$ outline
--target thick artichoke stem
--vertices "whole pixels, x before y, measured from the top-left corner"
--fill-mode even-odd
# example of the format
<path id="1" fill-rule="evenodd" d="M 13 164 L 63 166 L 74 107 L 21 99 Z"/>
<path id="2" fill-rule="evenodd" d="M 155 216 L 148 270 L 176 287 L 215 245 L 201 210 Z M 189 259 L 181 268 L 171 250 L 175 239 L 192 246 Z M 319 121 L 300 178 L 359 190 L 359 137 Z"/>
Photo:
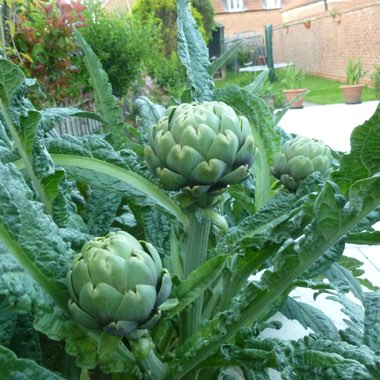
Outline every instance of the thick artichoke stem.
<path id="1" fill-rule="evenodd" d="M 196 212 L 189 215 L 189 228 L 187 236 L 187 247 L 184 262 L 184 274 L 185 278 L 189 276 L 190 273 L 204 263 L 207 259 L 207 252 L 209 236 L 211 221 L 200 212 Z M 203 295 L 202 295 L 186 310 L 180 315 L 180 339 L 183 342 L 192 336 L 197 329 L 202 317 L 202 313 Z M 196 378 L 189 374 L 188 379 Z"/>
<path id="2" fill-rule="evenodd" d="M 146 333 L 145 335 L 137 339 L 130 339 L 130 343 L 138 364 L 140 368 L 144 373 L 146 379 L 157 380 L 162 380 L 166 379 L 167 373 L 167 367 L 157 356 L 154 349 L 154 344 L 149 334 Z M 130 335 L 129 338 L 130 338 L 134 335 Z"/>
<path id="3" fill-rule="evenodd" d="M 187 246 L 185 259 L 184 264 L 184 274 L 185 278 L 194 270 L 204 263 L 207 258 L 207 247 L 208 243 L 211 220 L 200 213 L 195 212 L 189 215 L 189 228 L 187 236 Z"/>
<path id="4" fill-rule="evenodd" d="M 146 379 L 153 380 L 163 380 L 167 378 L 167 368 L 165 364 L 158 358 L 153 348 L 149 353 L 148 357 L 146 359 L 137 361 L 140 367 L 143 371 Z"/>

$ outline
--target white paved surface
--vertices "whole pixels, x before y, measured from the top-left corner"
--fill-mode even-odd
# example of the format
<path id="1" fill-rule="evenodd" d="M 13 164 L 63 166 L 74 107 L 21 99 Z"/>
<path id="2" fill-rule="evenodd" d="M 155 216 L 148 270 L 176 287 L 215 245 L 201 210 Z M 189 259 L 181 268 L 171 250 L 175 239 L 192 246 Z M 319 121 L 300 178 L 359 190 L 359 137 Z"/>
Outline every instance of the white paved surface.
<path id="1" fill-rule="evenodd" d="M 279 124 L 285 131 L 322 140 L 335 150 L 346 152 L 350 151 L 350 136 L 353 129 L 371 117 L 380 102 L 372 101 L 354 105 L 337 104 L 333 105 L 307 105 L 302 109 L 289 110 Z M 380 246 L 369 246 L 347 245 L 345 251 L 345 255 L 357 258 L 363 263 L 362 269 L 366 272 L 362 277 L 368 279 L 375 285 L 380 287 Z M 315 302 L 313 298 L 313 290 L 296 289 L 292 294 L 297 300 L 311 304 L 323 310 L 334 322 L 338 328 L 345 328 L 343 320 L 345 316 L 340 310 L 340 304 L 319 296 Z M 279 312 L 272 318 L 283 322 L 283 328 L 277 331 L 268 329 L 263 332 L 263 336 L 273 336 L 285 339 L 298 339 L 309 333 L 298 322 L 286 320 Z M 271 378 L 275 380 L 280 378 L 279 374 L 271 370 Z M 373 226 L 380 231 L 380 222 Z"/>
<path id="2" fill-rule="evenodd" d="M 377 101 L 372 101 L 354 105 L 339 104 L 331 105 L 307 105 L 300 109 L 290 109 L 280 121 L 279 125 L 289 132 L 309 137 L 313 137 L 322 140 L 336 150 L 343 151 L 349 151 L 350 147 L 350 139 L 351 131 L 373 115 L 379 102 Z"/>

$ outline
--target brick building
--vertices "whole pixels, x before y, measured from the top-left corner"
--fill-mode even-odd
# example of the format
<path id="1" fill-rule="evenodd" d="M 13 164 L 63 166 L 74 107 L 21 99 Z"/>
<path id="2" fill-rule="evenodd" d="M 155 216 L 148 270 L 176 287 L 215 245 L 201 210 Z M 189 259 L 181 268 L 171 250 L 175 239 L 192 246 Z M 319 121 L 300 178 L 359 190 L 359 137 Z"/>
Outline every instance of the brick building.
<path id="1" fill-rule="evenodd" d="M 277 25 L 281 24 L 282 20 L 280 11 L 293 1 L 291 0 L 213 0 L 215 11 L 215 20 L 220 24 L 224 26 L 224 32 L 227 39 L 242 33 L 251 32 L 263 33 L 265 24 L 270 24 Z"/>
<path id="2" fill-rule="evenodd" d="M 345 80 L 345 70 L 348 59 L 358 57 L 362 59 L 364 70 L 369 74 L 373 69 L 374 65 L 380 64 L 380 33 L 378 27 L 378 21 L 380 17 L 380 0 L 213 0 L 215 11 L 215 21 L 223 27 L 226 41 L 246 32 L 264 33 L 264 25 L 273 24 L 273 50 L 275 62 L 294 62 L 296 66 L 316 75 L 341 80 Z M 128 11 L 135 0 L 101 0 L 104 7 L 109 10 L 116 11 Z M 310 27 L 305 27 L 306 20 L 310 23 Z"/>
<path id="3" fill-rule="evenodd" d="M 380 65 L 380 33 L 378 27 L 378 21 L 380 17 L 380 2 L 376 0 L 317 1 L 307 0 L 294 0 L 286 7 L 281 10 L 282 23 L 274 26 L 273 43 L 273 49 L 275 62 L 293 62 L 299 67 L 313 74 L 344 81 L 346 64 L 349 58 L 360 58 L 367 75 L 365 81 L 368 81 L 368 75 L 373 69 L 376 64 Z M 311 23 L 309 29 L 303 24 L 307 21 Z"/>

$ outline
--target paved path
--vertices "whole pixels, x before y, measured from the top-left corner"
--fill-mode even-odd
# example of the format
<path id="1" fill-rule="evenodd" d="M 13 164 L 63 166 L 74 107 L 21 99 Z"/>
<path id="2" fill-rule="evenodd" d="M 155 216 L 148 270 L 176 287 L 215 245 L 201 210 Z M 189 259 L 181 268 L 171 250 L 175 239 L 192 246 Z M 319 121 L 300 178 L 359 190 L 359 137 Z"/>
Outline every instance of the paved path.
<path id="1" fill-rule="evenodd" d="M 288 111 L 282 119 L 279 124 L 288 132 L 294 133 L 305 136 L 312 137 L 322 140 L 334 149 L 341 151 L 349 151 L 350 147 L 350 136 L 353 129 L 372 116 L 380 102 L 378 101 L 372 101 L 354 105 L 339 104 L 331 105 L 307 105 L 300 109 L 292 109 Z"/>

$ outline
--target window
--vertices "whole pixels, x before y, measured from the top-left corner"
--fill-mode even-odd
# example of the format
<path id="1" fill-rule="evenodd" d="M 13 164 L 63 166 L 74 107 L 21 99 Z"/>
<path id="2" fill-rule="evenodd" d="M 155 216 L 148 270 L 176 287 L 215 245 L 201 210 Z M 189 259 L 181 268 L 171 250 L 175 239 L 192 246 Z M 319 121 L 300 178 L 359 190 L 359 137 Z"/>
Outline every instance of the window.
<path id="1" fill-rule="evenodd" d="M 244 9 L 243 4 L 243 0 L 227 0 L 227 8 L 229 12 L 236 12 L 241 11 Z"/>
<path id="2" fill-rule="evenodd" d="M 281 0 L 266 0 L 264 1 L 266 9 L 274 9 L 281 8 Z"/>

